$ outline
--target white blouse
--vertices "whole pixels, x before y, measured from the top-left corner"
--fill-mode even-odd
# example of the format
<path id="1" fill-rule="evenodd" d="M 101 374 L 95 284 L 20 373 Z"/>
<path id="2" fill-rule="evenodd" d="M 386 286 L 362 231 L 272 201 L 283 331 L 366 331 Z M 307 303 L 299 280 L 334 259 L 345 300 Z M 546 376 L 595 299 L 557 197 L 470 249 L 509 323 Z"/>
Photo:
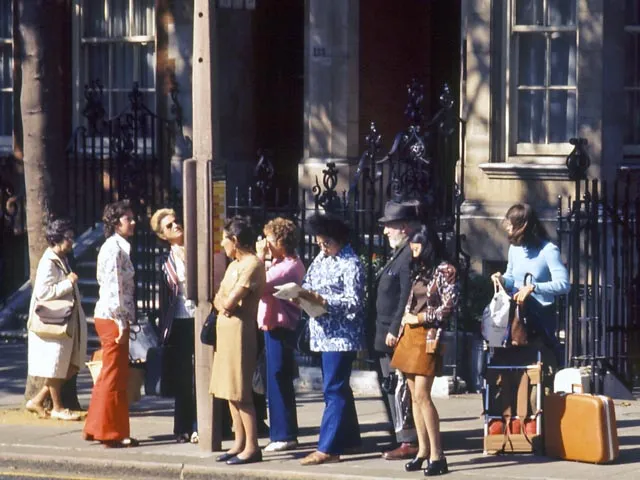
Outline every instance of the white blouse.
<path id="1" fill-rule="evenodd" d="M 106 240 L 100 249 L 97 260 L 97 280 L 99 284 L 99 298 L 95 306 L 94 317 L 114 320 L 124 328 L 134 320 L 135 314 L 134 293 L 135 295 L 134 267 L 130 259 L 130 253 L 131 247 L 128 241 L 118 234 L 114 234 Z"/>
<path id="2" fill-rule="evenodd" d="M 184 246 L 172 245 L 171 248 L 176 267 L 176 272 L 178 279 L 178 294 L 175 301 L 176 301 L 174 313 L 174 318 L 193 318 L 195 315 L 195 304 L 185 296 L 186 292 L 185 281 L 186 283 L 186 268 L 184 260 Z"/>

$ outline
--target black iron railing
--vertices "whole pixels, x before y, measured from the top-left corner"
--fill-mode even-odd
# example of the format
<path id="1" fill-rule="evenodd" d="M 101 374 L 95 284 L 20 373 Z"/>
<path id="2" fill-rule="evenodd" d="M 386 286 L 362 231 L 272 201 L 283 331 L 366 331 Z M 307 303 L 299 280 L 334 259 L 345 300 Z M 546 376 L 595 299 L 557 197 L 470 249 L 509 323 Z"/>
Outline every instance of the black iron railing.
<path id="1" fill-rule="evenodd" d="M 415 82 L 408 86 L 409 101 L 405 111 L 409 122 L 408 128 L 395 136 L 390 151 L 381 157 L 382 138 L 373 122 L 366 137 L 367 148 L 359 160 L 356 173 L 351 180 L 348 191 L 338 191 L 339 170 L 335 163 L 328 162 L 312 188 L 313 204 L 307 205 L 305 191 L 294 192 L 290 190 L 283 193 L 271 187 L 274 170 L 267 154 L 260 153 L 255 173 L 256 181 L 244 196 L 236 188 L 232 201 L 227 206 L 227 215 L 249 215 L 258 226 L 276 216 L 284 216 L 297 222 L 302 231 L 299 253 L 307 266 L 318 252 L 313 238 L 305 232 L 305 217 L 316 211 L 327 211 L 344 217 L 352 227 L 352 245 L 363 261 L 367 277 L 366 290 L 367 342 L 370 353 L 373 346 L 375 306 L 375 275 L 377 268 L 384 264 L 389 252 L 377 219 L 382 216 L 386 201 L 392 199 L 398 200 L 419 199 L 430 213 L 429 223 L 435 225 L 461 266 L 461 283 L 465 283 L 468 261 L 468 256 L 461 250 L 459 212 L 464 189 L 456 180 L 456 167 L 462 157 L 457 153 L 458 135 L 464 125 L 455 113 L 453 100 L 447 85 L 443 90 L 440 109 L 426 124 L 422 114 L 422 86 Z M 358 361 L 358 369 L 371 367 L 371 357 L 365 356 Z M 457 332 L 457 321 L 453 321 L 452 330 Z"/>
<path id="2" fill-rule="evenodd" d="M 567 162 L 575 187 L 575 196 L 558 199 L 557 228 L 558 242 L 567 261 L 572 287 L 570 294 L 559 302 L 560 326 L 565 332 L 565 359 L 567 364 L 575 366 L 591 366 L 592 391 L 602 393 L 605 374 L 609 373 L 617 376 L 627 387 L 632 388 L 640 373 L 640 224 L 637 217 L 640 212 L 640 184 L 637 174 L 622 169 L 614 182 L 586 179 L 586 173 L 589 163 L 584 139 L 576 139 L 572 142 L 575 147 Z"/>

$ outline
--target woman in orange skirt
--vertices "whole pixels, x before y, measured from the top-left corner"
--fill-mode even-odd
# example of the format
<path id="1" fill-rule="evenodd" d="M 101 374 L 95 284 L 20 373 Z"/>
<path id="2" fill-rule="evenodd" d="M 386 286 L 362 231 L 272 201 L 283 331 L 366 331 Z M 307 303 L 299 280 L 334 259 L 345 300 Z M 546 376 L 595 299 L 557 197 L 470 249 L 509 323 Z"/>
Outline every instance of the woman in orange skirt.
<path id="1" fill-rule="evenodd" d="M 412 254 L 412 287 L 402 322 L 403 328 L 391 362 L 391 367 L 399 370 L 406 376 L 412 397 L 414 420 L 418 436 L 418 452 L 416 457 L 405 465 L 405 471 L 416 471 L 421 469 L 426 459 L 428 465 L 424 470 L 425 476 L 432 476 L 448 473 L 447 461 L 442 452 L 439 425 L 439 416 L 431 397 L 431 390 L 435 376 L 442 375 L 442 352 L 439 341 L 442 328 L 455 309 L 458 297 L 457 276 L 455 267 L 447 261 L 447 253 L 443 244 L 433 229 L 424 226 L 410 237 L 410 247 Z"/>
<path id="2" fill-rule="evenodd" d="M 103 218 L 106 240 L 99 252 L 97 262 L 97 280 L 100 286 L 99 297 L 94 313 L 96 329 L 100 339 L 102 350 L 102 368 L 93 389 L 83 434 L 84 438 L 89 441 L 98 440 L 106 447 L 112 448 L 136 446 L 138 442 L 130 436 L 128 401 L 127 392 L 129 361 L 129 325 L 135 316 L 134 295 L 134 268 L 130 258 L 130 245 L 127 239 L 133 235 L 135 228 L 135 220 L 129 202 L 125 200 L 110 204 L 105 207 Z"/>

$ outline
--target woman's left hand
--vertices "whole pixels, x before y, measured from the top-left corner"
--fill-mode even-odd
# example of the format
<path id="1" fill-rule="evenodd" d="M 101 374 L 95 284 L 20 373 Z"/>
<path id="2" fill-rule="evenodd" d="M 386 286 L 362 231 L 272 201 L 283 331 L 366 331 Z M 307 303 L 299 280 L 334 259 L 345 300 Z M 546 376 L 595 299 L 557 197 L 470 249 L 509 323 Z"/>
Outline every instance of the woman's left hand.
<path id="1" fill-rule="evenodd" d="M 116 345 L 117 344 L 120 344 L 121 341 L 123 336 L 124 332 L 123 326 L 118 322 L 116 322 L 118 330 L 118 335 L 115 340 Z"/>
<path id="2" fill-rule="evenodd" d="M 531 294 L 534 290 L 534 286 L 532 285 L 526 285 L 519 289 L 519 290 L 513 297 L 513 298 L 516 302 L 518 305 L 522 305 L 525 301 Z"/>
<path id="3" fill-rule="evenodd" d="M 299 298 L 321 305 L 325 305 L 326 303 L 324 298 L 319 294 L 315 292 L 303 289 L 298 293 Z"/>

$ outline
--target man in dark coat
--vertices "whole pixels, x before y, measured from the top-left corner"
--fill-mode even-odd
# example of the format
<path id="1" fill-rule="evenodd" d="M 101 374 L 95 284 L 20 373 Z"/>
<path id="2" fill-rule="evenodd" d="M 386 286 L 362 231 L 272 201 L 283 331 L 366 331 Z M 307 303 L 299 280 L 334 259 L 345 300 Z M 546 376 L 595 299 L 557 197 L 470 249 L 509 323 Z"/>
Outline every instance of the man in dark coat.
<path id="1" fill-rule="evenodd" d="M 376 327 L 374 347 L 378 355 L 382 379 L 388 378 L 390 373 L 390 361 L 400 333 L 402 318 L 411 288 L 410 266 L 411 252 L 408 244 L 410 235 L 419 228 L 420 224 L 416 204 L 408 202 L 402 203 L 390 201 L 385 204 L 384 216 L 379 219 L 384 228 L 384 233 L 393 251 L 389 260 L 377 276 Z M 412 459 L 417 453 L 417 436 L 411 416 L 409 389 L 405 387 L 402 392 L 405 401 L 399 402 L 394 391 L 387 392 L 388 407 L 396 434 L 397 448 L 382 453 L 383 458 L 390 460 Z M 403 418 L 398 419 L 398 409 L 404 410 Z"/>

